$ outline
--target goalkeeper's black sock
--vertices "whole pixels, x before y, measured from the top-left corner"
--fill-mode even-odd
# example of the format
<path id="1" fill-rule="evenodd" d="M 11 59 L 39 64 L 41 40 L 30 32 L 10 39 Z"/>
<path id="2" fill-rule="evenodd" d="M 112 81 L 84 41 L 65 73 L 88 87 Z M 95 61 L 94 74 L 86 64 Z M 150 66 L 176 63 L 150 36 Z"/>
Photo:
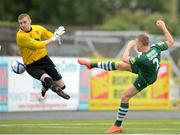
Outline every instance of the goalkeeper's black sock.
<path id="1" fill-rule="evenodd" d="M 102 62 L 92 63 L 91 66 L 93 68 L 100 68 L 108 71 L 115 70 L 116 70 L 115 66 L 115 62 L 108 61 L 106 62 Z"/>
<path id="2" fill-rule="evenodd" d="M 65 85 L 60 88 L 63 90 L 67 87 Z"/>
<path id="3" fill-rule="evenodd" d="M 122 122 L 128 111 L 129 105 L 129 103 L 121 103 L 121 104 L 118 110 L 117 117 L 116 121 L 115 121 L 114 125 L 119 126 L 121 126 Z"/>

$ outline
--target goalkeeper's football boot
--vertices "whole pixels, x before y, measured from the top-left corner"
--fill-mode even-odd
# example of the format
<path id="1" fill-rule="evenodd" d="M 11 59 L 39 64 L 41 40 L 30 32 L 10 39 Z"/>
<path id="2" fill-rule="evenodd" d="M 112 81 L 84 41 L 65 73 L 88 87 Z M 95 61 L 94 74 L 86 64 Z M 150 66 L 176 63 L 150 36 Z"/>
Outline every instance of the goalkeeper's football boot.
<path id="1" fill-rule="evenodd" d="M 48 89 L 43 86 L 42 85 L 41 93 L 42 94 L 38 96 L 38 100 L 41 102 L 45 100 L 45 96 L 46 92 Z"/>
<path id="2" fill-rule="evenodd" d="M 84 65 L 89 69 L 93 68 L 91 66 L 91 62 L 81 59 L 78 59 L 78 63 L 81 65 Z"/>
<path id="3" fill-rule="evenodd" d="M 112 126 L 108 129 L 107 129 L 106 133 L 110 133 L 108 134 L 113 133 L 119 133 L 123 131 L 123 127 L 121 125 L 120 127 L 115 125 Z"/>
<path id="4" fill-rule="evenodd" d="M 53 92 L 54 91 L 56 94 L 57 92 L 57 95 L 61 96 L 63 98 L 68 100 L 69 98 L 70 100 L 70 96 L 63 91 L 60 87 L 54 84 L 51 88 Z"/>
<path id="5" fill-rule="evenodd" d="M 44 86 L 41 90 L 41 93 L 42 97 L 45 97 L 46 92 L 48 89 L 47 90 Z"/>
<path id="6" fill-rule="evenodd" d="M 56 93 L 63 98 L 68 100 L 69 98 L 70 100 L 70 96 L 61 89 L 59 87 L 57 91 L 56 92 Z"/>
<path id="7" fill-rule="evenodd" d="M 40 82 L 42 83 L 42 87 L 41 92 L 42 97 L 45 97 L 45 95 L 49 88 L 46 87 L 44 82 Z"/>

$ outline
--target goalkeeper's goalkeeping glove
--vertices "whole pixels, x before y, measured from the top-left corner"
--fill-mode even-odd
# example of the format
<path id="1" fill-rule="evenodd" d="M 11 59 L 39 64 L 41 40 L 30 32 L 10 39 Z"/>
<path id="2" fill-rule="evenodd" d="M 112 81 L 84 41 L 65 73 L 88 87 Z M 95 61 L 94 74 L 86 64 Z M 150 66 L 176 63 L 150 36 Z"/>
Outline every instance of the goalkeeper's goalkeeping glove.
<path id="1" fill-rule="evenodd" d="M 54 41 L 58 40 L 56 41 L 60 42 L 58 43 L 61 44 L 61 36 L 65 33 L 65 29 L 64 26 L 59 26 L 58 29 L 56 29 L 54 33 L 52 38 L 50 38 Z"/>

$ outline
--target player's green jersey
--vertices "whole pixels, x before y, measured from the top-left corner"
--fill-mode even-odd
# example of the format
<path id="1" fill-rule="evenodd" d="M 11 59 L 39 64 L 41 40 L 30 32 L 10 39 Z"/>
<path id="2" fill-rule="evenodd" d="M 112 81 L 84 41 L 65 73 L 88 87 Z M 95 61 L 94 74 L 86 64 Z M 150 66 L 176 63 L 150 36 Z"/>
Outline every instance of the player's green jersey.
<path id="1" fill-rule="evenodd" d="M 152 45 L 149 51 L 143 53 L 137 57 L 130 57 L 130 62 L 132 70 L 133 73 L 137 73 L 138 75 L 142 77 L 146 80 L 148 84 L 152 84 L 157 78 L 158 72 L 160 65 L 161 55 L 161 51 L 167 50 L 168 48 L 168 46 L 166 42 L 158 42 L 160 43 L 152 44 Z"/>

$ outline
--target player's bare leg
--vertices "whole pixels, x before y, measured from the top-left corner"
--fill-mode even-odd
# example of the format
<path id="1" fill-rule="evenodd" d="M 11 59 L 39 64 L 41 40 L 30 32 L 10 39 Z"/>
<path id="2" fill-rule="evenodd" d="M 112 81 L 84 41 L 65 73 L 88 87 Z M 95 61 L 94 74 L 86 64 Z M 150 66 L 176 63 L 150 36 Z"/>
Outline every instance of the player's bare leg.
<path id="1" fill-rule="evenodd" d="M 124 118 L 126 115 L 128 111 L 129 105 L 129 100 L 139 92 L 134 86 L 135 85 L 130 86 L 122 95 L 121 99 L 121 103 L 117 113 L 117 117 L 115 122 L 114 125 L 113 125 L 108 129 L 107 129 L 106 133 L 118 133 L 123 131 L 122 123 Z"/>
<path id="2" fill-rule="evenodd" d="M 66 87 L 64 82 L 63 79 L 59 79 L 61 80 L 55 81 L 53 82 L 63 90 L 65 90 Z"/>
<path id="3" fill-rule="evenodd" d="M 78 59 L 78 63 L 81 65 L 83 65 L 87 67 L 89 69 L 96 68 L 100 68 L 108 71 L 115 70 L 116 70 L 115 64 L 117 64 L 115 62 L 107 61 L 101 62 L 97 62 L 93 63 L 92 61 L 92 63 L 88 61 L 82 59 Z"/>
<path id="4" fill-rule="evenodd" d="M 56 92 L 58 95 L 66 99 L 69 99 L 70 97 L 66 92 L 65 94 L 65 89 L 66 87 L 64 83 L 63 79 L 59 79 L 61 80 L 55 81 L 54 82 L 56 86 L 57 91 Z"/>
<path id="5" fill-rule="evenodd" d="M 103 69 L 107 71 L 119 70 L 124 71 L 130 71 L 131 73 L 131 69 L 130 64 L 122 62 L 105 61 L 97 62 L 90 62 L 86 60 L 80 59 L 78 59 L 78 63 L 81 65 L 83 65 L 87 67 L 88 69 L 97 68 Z"/>
<path id="6" fill-rule="evenodd" d="M 70 99 L 70 96 L 64 92 L 63 91 L 61 87 L 57 85 L 58 84 L 55 84 L 59 82 L 60 84 L 64 82 L 60 81 L 63 79 L 61 79 L 57 81 L 56 82 L 56 83 L 53 81 L 53 80 L 48 74 L 44 73 L 41 77 L 40 79 L 44 87 L 48 89 L 50 88 L 53 92 L 57 93 L 57 94 L 65 99 Z M 41 95 L 42 97 L 45 96 L 46 90 L 44 90 L 46 89 L 42 90 L 41 94 L 43 95 Z"/>

